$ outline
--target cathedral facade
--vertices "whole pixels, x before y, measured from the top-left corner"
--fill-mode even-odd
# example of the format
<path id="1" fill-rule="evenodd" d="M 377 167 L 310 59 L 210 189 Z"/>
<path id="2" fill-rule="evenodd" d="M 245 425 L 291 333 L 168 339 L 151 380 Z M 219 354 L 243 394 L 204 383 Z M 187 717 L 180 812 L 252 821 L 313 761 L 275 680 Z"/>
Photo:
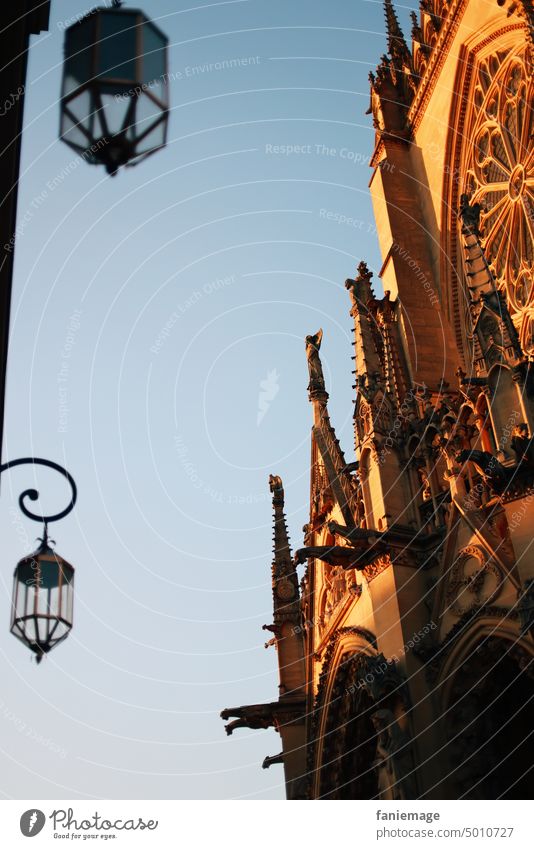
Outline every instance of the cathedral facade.
<path id="1" fill-rule="evenodd" d="M 370 78 L 370 109 L 376 134 L 370 185 L 383 264 L 380 274 L 385 296 L 374 294 L 372 275 L 363 261 L 345 287 L 354 331 L 355 406 L 354 411 L 355 462 L 347 462 L 328 413 L 328 394 L 321 363 L 322 330 L 305 338 L 312 420 L 310 512 L 301 546 L 292 553 L 285 520 L 283 482 L 278 476 L 270 477 L 274 516 L 273 623 L 269 626 L 278 654 L 280 693 L 272 702 L 225 710 L 226 730 L 274 727 L 280 733 L 282 752 L 265 760 L 264 767 L 283 764 L 288 799 L 470 799 L 530 798 L 534 780 L 533 710 L 534 706 L 534 85 L 534 15 L 531 0 L 423 0 L 413 22 L 410 45 L 401 29 L 391 0 L 384 0 L 388 51 Z M 306 565 L 303 580 L 297 578 L 297 565 Z"/>

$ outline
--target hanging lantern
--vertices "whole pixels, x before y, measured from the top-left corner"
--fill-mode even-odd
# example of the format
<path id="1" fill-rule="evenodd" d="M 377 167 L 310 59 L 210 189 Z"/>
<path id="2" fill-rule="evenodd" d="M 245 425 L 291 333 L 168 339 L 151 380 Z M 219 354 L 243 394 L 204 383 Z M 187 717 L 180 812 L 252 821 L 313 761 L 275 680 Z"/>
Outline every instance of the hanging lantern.
<path id="1" fill-rule="evenodd" d="M 167 48 L 169 39 L 140 11 L 120 8 L 120 2 L 115 2 L 113 8 L 96 8 L 65 31 L 65 59 L 62 90 L 60 138 L 91 164 L 104 165 L 109 174 L 115 174 L 120 166 L 136 164 L 165 145 L 168 121 Z"/>
<path id="2" fill-rule="evenodd" d="M 74 568 L 51 548 L 45 525 L 45 531 L 39 548 L 34 554 L 20 560 L 15 568 L 12 607 L 11 632 L 35 653 L 37 662 L 41 661 L 43 656 L 67 637 L 72 627 L 73 617 L 73 598 Z"/>

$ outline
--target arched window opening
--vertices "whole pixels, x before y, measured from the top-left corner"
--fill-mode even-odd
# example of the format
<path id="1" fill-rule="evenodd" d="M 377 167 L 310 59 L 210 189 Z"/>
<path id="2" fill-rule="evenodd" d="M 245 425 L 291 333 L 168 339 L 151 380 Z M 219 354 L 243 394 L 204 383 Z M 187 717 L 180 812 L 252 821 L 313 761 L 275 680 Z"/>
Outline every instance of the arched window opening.
<path id="1" fill-rule="evenodd" d="M 497 638 L 487 638 L 474 650 L 455 673 L 448 709 L 443 718 L 448 743 L 454 799 L 525 799 L 531 796 L 534 767 L 532 756 L 532 715 L 534 708 L 534 658 L 520 657 L 513 643 Z"/>

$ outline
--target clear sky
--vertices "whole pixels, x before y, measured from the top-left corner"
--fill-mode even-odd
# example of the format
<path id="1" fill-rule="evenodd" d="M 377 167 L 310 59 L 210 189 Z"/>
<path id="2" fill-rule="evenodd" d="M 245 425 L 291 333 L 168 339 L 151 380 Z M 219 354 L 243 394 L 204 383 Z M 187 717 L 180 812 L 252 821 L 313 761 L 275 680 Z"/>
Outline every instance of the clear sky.
<path id="1" fill-rule="evenodd" d="M 220 709 L 277 698 L 276 656 L 260 626 L 272 621 L 270 577 L 271 541 L 270 472 L 283 476 L 292 544 L 299 547 L 308 512 L 310 412 L 303 336 L 324 327 L 323 358 L 331 399 L 330 412 L 349 461 L 352 457 L 352 361 L 349 302 L 343 283 L 363 257 L 376 272 L 381 267 L 368 189 L 373 141 L 367 76 L 385 49 L 382 3 L 365 0 L 235 0 L 208 3 L 156 0 L 140 4 L 169 36 L 172 107 L 168 148 L 113 178 L 81 161 L 58 138 L 63 28 L 92 5 L 81 0 L 53 0 L 50 30 L 32 41 L 28 72 L 3 460 L 33 454 L 65 464 L 79 483 L 79 501 L 74 513 L 50 529 L 58 551 L 76 567 L 75 626 L 68 640 L 37 666 L 8 630 L 13 565 L 33 547 L 40 528 L 19 514 L 16 499 L 23 489 L 37 485 L 50 512 L 64 507 L 67 491 L 54 473 L 25 467 L 2 477 L 1 653 L 4 661 L 0 699 L 1 792 L 5 798 L 283 798 L 283 768 L 260 769 L 264 756 L 278 754 L 281 740 L 275 732 L 239 730 L 226 739 Z M 414 0 L 397 6 L 407 34 Z"/>

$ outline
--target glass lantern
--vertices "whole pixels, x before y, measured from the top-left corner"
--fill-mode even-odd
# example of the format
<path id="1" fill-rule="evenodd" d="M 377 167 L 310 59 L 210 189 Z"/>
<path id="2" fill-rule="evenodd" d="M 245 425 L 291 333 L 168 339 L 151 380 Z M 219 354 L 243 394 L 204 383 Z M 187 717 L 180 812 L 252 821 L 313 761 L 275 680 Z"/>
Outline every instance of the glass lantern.
<path id="1" fill-rule="evenodd" d="M 12 605 L 11 632 L 35 653 L 37 662 L 41 662 L 42 657 L 67 637 L 72 627 L 73 613 L 74 568 L 50 547 L 48 537 L 45 532 L 41 545 L 34 554 L 20 560 L 15 568 Z"/>
<path id="2" fill-rule="evenodd" d="M 60 138 L 91 164 L 104 165 L 109 174 L 115 174 L 121 165 L 133 165 L 165 146 L 169 113 L 167 61 L 168 38 L 140 11 L 120 8 L 117 4 L 111 8 L 96 8 L 65 31 L 65 58 L 62 89 Z"/>

